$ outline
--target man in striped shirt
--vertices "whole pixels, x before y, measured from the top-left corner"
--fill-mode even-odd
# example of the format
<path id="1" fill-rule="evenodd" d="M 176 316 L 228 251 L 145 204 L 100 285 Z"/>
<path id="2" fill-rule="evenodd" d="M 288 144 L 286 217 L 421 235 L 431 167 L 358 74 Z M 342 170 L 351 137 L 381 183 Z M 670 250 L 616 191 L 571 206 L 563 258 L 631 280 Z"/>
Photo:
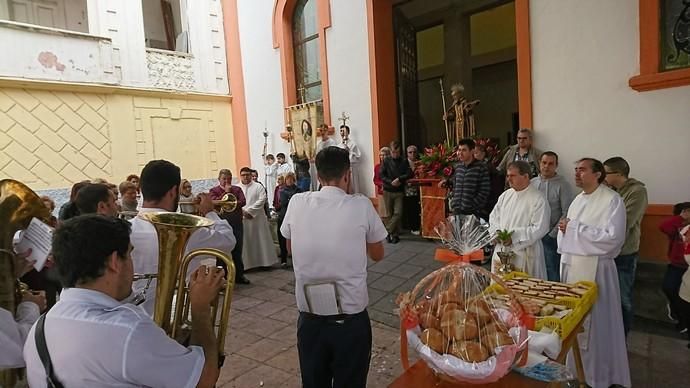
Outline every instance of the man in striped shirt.
<path id="1" fill-rule="evenodd" d="M 488 219 L 489 210 L 487 208 L 490 191 L 490 177 L 488 169 L 485 163 L 474 159 L 473 153 L 475 146 L 475 142 L 471 139 L 466 138 L 460 141 L 457 151 L 460 163 L 456 166 L 454 176 L 452 179 L 452 193 L 451 208 L 453 213 L 457 215 L 474 215 L 479 218 Z"/>

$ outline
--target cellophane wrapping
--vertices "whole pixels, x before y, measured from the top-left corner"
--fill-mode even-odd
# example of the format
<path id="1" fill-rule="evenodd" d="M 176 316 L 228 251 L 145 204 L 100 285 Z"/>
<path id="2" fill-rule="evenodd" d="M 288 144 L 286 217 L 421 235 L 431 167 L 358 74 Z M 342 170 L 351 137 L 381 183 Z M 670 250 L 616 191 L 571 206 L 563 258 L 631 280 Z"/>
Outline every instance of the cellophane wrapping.
<path id="1" fill-rule="evenodd" d="M 509 305 L 498 304 L 490 295 L 483 293 L 492 280 L 502 282 L 499 278 L 480 267 L 464 263 L 455 263 L 446 266 L 428 275 L 411 291 L 401 295 L 399 301 L 401 320 L 410 348 L 415 349 L 421 358 L 440 376 L 463 382 L 476 383 L 487 383 L 496 381 L 508 373 L 526 347 L 527 329 L 521 321 L 523 310 L 517 300 Z"/>
<path id="2" fill-rule="evenodd" d="M 444 245 L 453 251 L 461 255 L 468 255 L 476 251 L 480 250 L 494 239 L 489 230 L 488 224 L 482 224 L 478 218 L 473 215 L 451 215 L 435 227 L 435 231 L 438 235 Z"/>

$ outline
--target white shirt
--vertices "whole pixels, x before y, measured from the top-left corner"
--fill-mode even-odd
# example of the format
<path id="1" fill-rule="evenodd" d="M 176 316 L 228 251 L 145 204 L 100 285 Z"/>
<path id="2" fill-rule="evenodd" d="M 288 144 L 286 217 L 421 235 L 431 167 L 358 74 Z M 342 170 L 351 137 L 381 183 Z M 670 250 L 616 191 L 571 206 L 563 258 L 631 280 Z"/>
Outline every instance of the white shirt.
<path id="1" fill-rule="evenodd" d="M 367 262 L 366 243 L 379 243 L 387 237 L 387 232 L 381 220 L 369 199 L 362 195 L 349 195 L 339 188 L 331 186 L 326 186 L 317 192 L 298 193 L 292 197 L 280 231 L 286 239 L 291 240 L 294 271 L 296 280 L 295 288 L 298 310 L 305 312 L 309 310 L 304 294 L 304 284 L 335 281 L 343 314 L 355 314 L 364 310 L 368 305 L 367 278 Z"/>
<path id="2" fill-rule="evenodd" d="M 55 375 L 65 387 L 195 387 L 201 375 L 205 359 L 202 348 L 197 346 L 184 347 L 167 336 L 164 331 L 155 324 L 142 308 L 126 303 L 122 303 L 99 291 L 77 288 L 63 290 L 59 301 L 46 315 L 44 332 Z M 24 350 L 24 356 L 27 362 L 27 376 L 29 387 L 46 387 L 45 371 L 38 355 L 35 344 L 34 327 L 29 334 Z"/>
<path id="3" fill-rule="evenodd" d="M 288 162 L 282 164 L 278 164 L 277 169 L 277 176 L 281 176 L 282 175 L 290 172 L 294 172 L 292 167 Z"/>
<path id="4" fill-rule="evenodd" d="M 152 223 L 137 217 L 131 220 L 132 225 L 130 240 L 133 247 L 132 256 L 134 267 L 134 272 L 138 274 L 154 274 L 158 272 L 159 249 L 157 233 Z M 213 225 L 207 228 L 200 228 L 191 235 L 185 250 L 185 254 L 195 249 L 202 248 L 214 248 L 229 254 L 235 246 L 236 242 L 232 229 L 227 221 L 220 219 L 215 212 L 210 212 L 205 216 L 214 221 Z M 153 315 L 157 281 L 153 279 L 146 293 L 146 299 L 142 305 L 149 314 Z M 191 274 L 200 264 L 204 257 L 197 257 L 189 264 L 187 276 Z M 133 283 L 133 293 L 139 293 L 145 286 L 148 280 L 141 280 Z M 141 208 L 139 214 L 150 212 L 165 211 L 164 209 L 150 208 Z"/>
<path id="5" fill-rule="evenodd" d="M 22 302 L 17 307 L 17 316 L 16 320 L 9 311 L 0 307 L 0 369 L 24 367 L 25 363 L 22 354 L 22 350 L 28 334 L 33 324 L 41 314 L 38 307 L 34 302 Z"/>

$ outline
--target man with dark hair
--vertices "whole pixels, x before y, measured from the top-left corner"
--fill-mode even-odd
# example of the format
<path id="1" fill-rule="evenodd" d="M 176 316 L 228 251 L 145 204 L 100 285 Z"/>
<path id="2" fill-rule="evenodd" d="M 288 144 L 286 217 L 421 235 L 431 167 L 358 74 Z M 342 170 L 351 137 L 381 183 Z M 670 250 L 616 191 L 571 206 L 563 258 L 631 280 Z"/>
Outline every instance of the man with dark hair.
<path id="1" fill-rule="evenodd" d="M 510 188 L 501 194 L 489 218 L 489 229 L 492 234 L 502 230 L 512 231 L 511 238 L 498 244 L 511 250 L 516 255 L 512 262 L 518 271 L 524 272 L 535 278 L 547 279 L 546 268 L 541 240 L 549 230 L 550 209 L 546 200 L 539 190 L 530 185 L 530 165 L 522 160 L 508 163 L 507 178 Z M 498 255 L 499 247 L 494 252 L 492 269 L 495 272 L 500 262 Z"/>
<path id="2" fill-rule="evenodd" d="M 563 176 L 557 174 L 558 160 L 558 155 L 550 150 L 542 153 L 539 160 L 540 174 L 536 177 L 532 178 L 530 185 L 542 192 L 546 198 L 550 208 L 550 230 L 542 239 L 545 260 L 548 280 L 553 281 L 560 281 L 560 256 L 557 250 L 558 248 L 556 239 L 558 230 L 558 223 L 561 219 L 566 217 L 569 206 L 573 198 L 572 188 Z"/>
<path id="3" fill-rule="evenodd" d="M 625 239 L 626 221 L 625 207 L 620 196 L 603 184 L 606 175 L 603 164 L 598 160 L 591 158 L 583 158 L 578 161 L 575 168 L 575 182 L 583 191 L 572 201 L 566 217 L 559 222 L 558 244 L 562 259 L 560 277 L 562 282 L 571 284 L 580 281 L 596 282 L 598 289 L 598 298 L 591 311 L 588 337 L 579 342 L 585 373 L 586 381 L 589 386 L 608 387 L 615 384 L 626 387 L 631 387 L 629 368 L 620 301 L 620 288 L 616 266 L 613 259 L 618 255 Z M 568 357 L 568 368 L 574 369 L 573 357 Z"/>
<path id="4" fill-rule="evenodd" d="M 226 220 L 232 229 L 236 243 L 231 253 L 236 272 L 236 283 L 241 284 L 251 284 L 244 274 L 244 268 L 242 256 L 243 252 L 243 238 L 244 234 L 242 209 L 246 204 L 246 200 L 243 192 L 241 188 L 232 184 L 232 172 L 228 169 L 220 169 L 218 176 L 218 185 L 209 190 L 209 195 L 212 200 L 221 200 L 225 194 L 233 194 L 237 199 L 237 203 L 236 208 L 232 212 L 220 214 L 220 218 Z M 221 260 L 217 260 L 217 264 L 225 267 L 225 263 Z"/>
<path id="5" fill-rule="evenodd" d="M 140 184 L 143 200 L 143 207 L 139 210 L 140 214 L 151 212 L 174 212 L 178 209 L 179 195 L 179 186 L 181 181 L 180 168 L 169 161 L 161 160 L 152 160 L 142 169 Z M 185 252 L 200 248 L 214 248 L 229 254 L 233 249 L 236 243 L 232 229 L 227 221 L 220 219 L 215 210 L 209 194 L 198 194 L 200 201 L 198 208 L 199 214 L 213 220 L 213 225 L 208 228 L 201 228 L 195 231 L 191 236 L 186 247 Z M 132 220 L 131 242 L 133 246 L 132 255 L 135 273 L 143 274 L 158 273 L 159 244 L 156 230 L 151 223 L 141 218 L 137 217 Z M 146 299 L 143 304 L 144 309 L 152 316 L 155 303 L 155 294 L 157 283 L 155 278 L 146 289 L 148 280 L 140 280 L 134 283 L 136 293 L 145 291 Z M 204 257 L 196 257 L 190 264 L 187 276 L 199 266 Z"/>
<path id="6" fill-rule="evenodd" d="M 367 256 L 376 262 L 384 257 L 383 241 L 387 232 L 371 202 L 363 195 L 349 195 L 350 181 L 350 164 L 348 151 L 337 147 L 329 147 L 317 153 L 315 161 L 322 189 L 317 192 L 298 193 L 292 197 L 280 231 L 286 239 L 288 249 L 292 251 L 295 277 L 295 295 L 300 313 L 297 326 L 298 349 L 303 388 L 341 387 L 364 388 L 366 383 L 371 353 L 372 337 L 369 317 L 366 309 L 368 304 L 367 281 Z"/>
<path id="7" fill-rule="evenodd" d="M 248 167 L 243 167 L 240 171 L 240 182 L 239 186 L 243 193 L 247 203 L 242 207 L 243 219 L 243 261 L 245 270 L 260 267 L 269 267 L 276 263 L 278 259 L 276 252 L 265 209 L 267 201 L 267 193 L 265 188 L 260 183 L 256 182 L 252 179 L 252 169 Z"/>
<path id="8" fill-rule="evenodd" d="M 401 157 L 401 147 L 399 141 L 392 141 L 390 144 L 391 152 L 390 156 L 385 158 L 380 169 L 380 173 L 383 184 L 385 206 L 389 213 L 388 221 L 386 226 L 388 233 L 387 242 L 396 244 L 400 241 L 399 236 L 402 217 L 403 213 L 404 193 L 404 189 L 406 181 L 413 177 L 413 173 L 406 158 Z"/>
<path id="9" fill-rule="evenodd" d="M 633 289 L 636 267 L 639 256 L 639 250 L 641 231 L 641 222 L 648 204 L 647 190 L 642 182 L 629 177 L 630 167 L 626 160 L 621 157 L 613 157 L 603 162 L 606 173 L 606 184 L 620 195 L 626 208 L 626 237 L 619 256 L 614 259 L 617 268 L 620 285 L 621 299 L 625 332 L 626 336 L 630 330 L 634 318 L 633 303 Z"/>
<path id="10" fill-rule="evenodd" d="M 459 141 L 457 152 L 458 157 L 460 161 L 455 168 L 454 176 L 450 182 L 452 192 L 451 209 L 455 215 L 472 215 L 482 219 L 488 219 L 489 212 L 487 210 L 489 197 L 491 188 L 489 171 L 485 163 L 479 161 L 474 158 L 474 154 L 475 142 L 471 139 L 466 138 Z"/>
<path id="11" fill-rule="evenodd" d="M 80 214 L 98 214 L 106 216 L 116 217 L 118 214 L 118 209 L 114 194 L 105 184 L 88 184 L 78 191 L 75 202 Z"/>
<path id="12" fill-rule="evenodd" d="M 294 172 L 292 166 L 288 163 L 287 163 L 285 154 L 281 152 L 276 155 L 277 167 L 277 176 L 279 176 L 285 174 L 289 172 Z"/>
<path id="13" fill-rule="evenodd" d="M 673 216 L 666 219 L 659 225 L 659 230 L 668 237 L 669 243 L 667 256 L 669 260 L 662 284 L 662 289 L 668 300 L 667 306 L 669 319 L 677 322 L 677 328 L 681 331 L 687 331 L 690 322 L 685 322 L 681 313 L 681 306 L 679 292 L 683 276 L 687 270 L 688 264 L 685 260 L 684 254 L 685 244 L 682 238 L 681 230 L 690 224 L 690 202 L 685 202 L 674 205 L 673 210 Z"/>
<path id="14" fill-rule="evenodd" d="M 35 346 L 42 327 L 46 346 L 52 366 L 52 375 L 65 387 L 102 386 L 213 387 L 219 375 L 217 346 L 211 320 L 211 303 L 218 295 L 223 283 L 223 271 L 199 268 L 192 274 L 189 297 L 191 307 L 192 333 L 189 347 L 184 347 L 165 334 L 140 307 L 123 302 L 132 292 L 133 265 L 131 256 L 130 225 L 125 220 L 97 215 L 85 215 L 68 220 L 54 232 L 52 249 L 58 272 L 67 289 L 62 292 L 60 300 L 44 317 L 45 321 L 33 326 L 23 352 L 27 366 L 28 384 L 33 387 L 46 387 L 46 370 Z"/>

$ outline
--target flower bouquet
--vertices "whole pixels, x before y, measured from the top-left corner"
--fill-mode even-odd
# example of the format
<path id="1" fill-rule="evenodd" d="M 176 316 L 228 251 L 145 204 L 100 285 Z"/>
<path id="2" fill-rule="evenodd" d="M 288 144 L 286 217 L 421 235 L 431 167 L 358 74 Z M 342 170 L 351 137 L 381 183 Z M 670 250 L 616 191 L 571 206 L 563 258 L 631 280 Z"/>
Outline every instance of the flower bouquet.
<path id="1" fill-rule="evenodd" d="M 456 163 L 457 159 L 454 148 L 442 143 L 434 146 L 425 148 L 424 153 L 420 155 L 420 159 L 416 162 L 415 175 L 418 178 L 447 178 L 453 175 L 454 171 L 454 164 Z"/>

